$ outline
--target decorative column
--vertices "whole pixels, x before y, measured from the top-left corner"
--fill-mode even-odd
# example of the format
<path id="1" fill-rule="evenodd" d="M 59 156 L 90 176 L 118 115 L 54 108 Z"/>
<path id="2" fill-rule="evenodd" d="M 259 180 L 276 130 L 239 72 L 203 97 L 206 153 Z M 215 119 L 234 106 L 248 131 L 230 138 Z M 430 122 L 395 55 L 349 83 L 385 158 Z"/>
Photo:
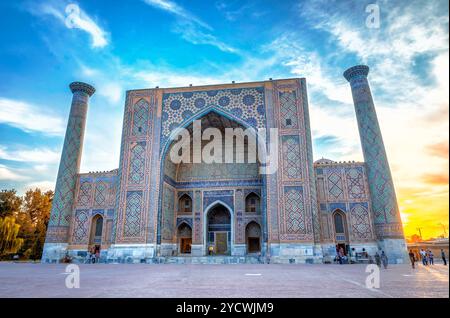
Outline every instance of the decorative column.
<path id="1" fill-rule="evenodd" d="M 43 262 L 48 262 L 57 261 L 65 255 L 69 238 L 69 230 L 76 185 L 77 175 L 79 172 L 86 121 L 89 97 L 94 94 L 95 88 L 87 84 L 80 82 L 74 82 L 69 85 L 73 95 L 70 113 L 66 131 L 62 153 L 58 172 L 54 197 L 47 232 L 42 259 Z"/>
<path id="2" fill-rule="evenodd" d="M 379 248 L 386 252 L 390 263 L 399 263 L 404 261 L 406 256 L 406 245 L 393 182 L 384 145 L 367 77 L 369 71 L 369 67 L 364 65 L 358 65 L 348 69 L 344 73 L 344 77 L 350 82 L 362 148 L 367 171 L 368 180 L 371 196 L 373 217 Z"/>

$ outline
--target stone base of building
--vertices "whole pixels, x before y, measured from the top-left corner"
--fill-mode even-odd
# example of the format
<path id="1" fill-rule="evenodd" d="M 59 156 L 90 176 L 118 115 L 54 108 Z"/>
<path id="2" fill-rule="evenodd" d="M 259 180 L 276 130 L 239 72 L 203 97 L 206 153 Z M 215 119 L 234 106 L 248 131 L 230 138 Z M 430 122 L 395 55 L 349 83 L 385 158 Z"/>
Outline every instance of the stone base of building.
<path id="1" fill-rule="evenodd" d="M 389 264 L 401 264 L 409 262 L 409 257 L 408 255 L 406 243 L 404 239 L 385 239 L 377 241 L 379 248 L 385 252 L 388 258 Z"/>
<path id="2" fill-rule="evenodd" d="M 317 245 L 304 243 L 270 243 L 269 247 L 270 253 L 270 263 L 280 263 L 284 264 L 303 263 L 322 263 L 322 254 L 319 250 Z"/>
<path id="3" fill-rule="evenodd" d="M 58 263 L 66 256 L 67 252 L 68 244 L 66 243 L 45 243 L 43 248 L 43 252 L 41 260 L 42 263 Z"/>
<path id="4" fill-rule="evenodd" d="M 238 264 L 247 263 L 251 264 L 266 263 L 294 264 L 311 263 L 323 263 L 325 259 L 335 258 L 336 252 L 334 243 L 309 244 L 305 243 L 269 243 L 266 256 L 267 242 L 262 245 L 261 253 L 248 255 L 245 244 L 236 244 L 231 247 L 231 255 L 218 255 L 208 256 L 205 245 L 200 244 L 192 245 L 190 254 L 178 254 L 178 244 L 164 243 L 159 245 L 153 244 L 117 244 L 101 251 L 100 258 L 100 263 L 115 263 L 134 264 L 138 263 L 159 264 Z M 401 239 L 386 239 L 374 242 L 350 244 L 350 250 L 354 249 L 354 252 L 362 252 L 363 248 L 371 257 L 377 252 L 381 255 L 381 250 L 385 251 L 390 264 L 401 264 L 409 261 L 405 241 Z M 86 250 L 70 249 L 67 243 L 45 243 L 41 263 L 59 263 L 67 254 L 74 263 L 84 263 L 88 262 Z"/>
<path id="5" fill-rule="evenodd" d="M 378 250 L 378 246 L 376 242 L 369 242 L 365 243 L 355 243 L 349 244 L 350 253 L 353 254 L 353 248 L 355 253 L 359 253 L 363 252 L 363 248 L 370 256 L 376 255 L 375 254 Z M 336 244 L 334 243 L 322 243 L 321 245 L 322 249 L 323 257 L 328 258 L 334 258 L 336 255 Z"/>
<path id="6" fill-rule="evenodd" d="M 154 258 L 156 254 L 156 248 L 155 244 L 117 244 L 111 245 L 106 254 L 106 262 L 111 263 L 146 263 L 148 259 Z"/>

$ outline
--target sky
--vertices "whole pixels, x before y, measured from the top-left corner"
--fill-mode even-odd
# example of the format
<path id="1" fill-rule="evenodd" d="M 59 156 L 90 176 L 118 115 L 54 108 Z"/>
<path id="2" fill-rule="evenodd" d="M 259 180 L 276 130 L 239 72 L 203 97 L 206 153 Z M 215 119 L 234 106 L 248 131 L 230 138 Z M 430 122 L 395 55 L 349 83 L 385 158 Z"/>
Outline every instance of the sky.
<path id="1" fill-rule="evenodd" d="M 363 160 L 350 88 L 342 74 L 348 67 L 358 64 L 370 65 L 369 79 L 395 184 L 406 235 L 416 234 L 420 226 L 423 238 L 448 233 L 449 213 L 449 69 L 448 2 L 444 1 L 367 1 L 209 0 L 131 0 L 120 2 L 104 0 L 36 0 L 32 1 L 1 1 L 0 44 L 0 189 L 16 188 L 21 195 L 29 188 L 54 189 L 55 182 L 71 100 L 69 82 L 84 81 L 95 86 L 97 90 L 90 102 L 81 168 L 81 172 L 110 170 L 118 167 L 125 91 L 130 89 L 181 86 L 267 80 L 273 78 L 305 77 L 307 81 L 315 159 L 326 158 L 334 160 Z M 371 4 L 377 4 L 380 25 L 369 24 L 374 13 Z"/>

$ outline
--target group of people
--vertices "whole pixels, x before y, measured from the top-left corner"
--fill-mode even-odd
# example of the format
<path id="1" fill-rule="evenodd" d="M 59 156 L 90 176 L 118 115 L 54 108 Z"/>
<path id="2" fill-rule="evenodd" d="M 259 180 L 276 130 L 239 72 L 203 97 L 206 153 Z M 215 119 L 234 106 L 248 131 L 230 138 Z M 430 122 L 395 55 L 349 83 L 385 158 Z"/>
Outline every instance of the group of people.
<path id="1" fill-rule="evenodd" d="M 381 253 L 376 252 L 373 258 L 374 258 L 376 264 L 377 264 L 380 268 L 382 264 L 384 268 L 387 269 L 388 265 L 388 258 L 384 251 L 381 251 Z M 347 255 L 346 255 L 343 247 L 341 245 L 340 247 L 336 246 L 336 256 L 335 261 L 339 263 L 340 264 L 348 264 L 348 259 Z M 360 252 L 360 257 L 364 259 L 368 259 L 370 263 L 373 263 L 373 260 L 369 255 L 365 249 L 364 247 L 361 254 Z M 353 256 L 354 256 L 358 255 L 353 247 L 352 252 Z"/>
<path id="2" fill-rule="evenodd" d="M 384 251 L 382 250 L 380 255 L 377 251 L 374 256 L 377 266 L 381 267 L 381 263 L 386 270 L 388 266 L 388 258 Z"/>
<path id="3" fill-rule="evenodd" d="M 86 260 L 85 263 L 90 264 L 94 264 L 99 262 L 100 258 L 100 249 L 97 247 L 93 247 L 89 249 L 86 256 Z"/>
<path id="4" fill-rule="evenodd" d="M 423 249 L 421 249 L 419 253 L 421 258 L 423 266 L 434 265 L 434 255 L 432 251 L 430 250 L 427 251 Z M 416 260 L 414 252 L 410 249 L 409 256 L 413 270 L 415 268 L 415 264 Z M 447 263 L 445 252 L 442 248 L 441 250 L 441 256 L 443 261 L 444 267 L 445 265 L 446 267 Z"/>

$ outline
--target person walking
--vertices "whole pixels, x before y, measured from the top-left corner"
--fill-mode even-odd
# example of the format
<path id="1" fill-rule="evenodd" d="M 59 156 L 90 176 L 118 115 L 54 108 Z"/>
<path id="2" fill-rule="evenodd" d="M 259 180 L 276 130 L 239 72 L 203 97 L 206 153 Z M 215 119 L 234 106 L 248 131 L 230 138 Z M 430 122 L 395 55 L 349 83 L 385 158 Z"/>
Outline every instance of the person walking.
<path id="1" fill-rule="evenodd" d="M 375 257 L 374 255 L 376 263 L 378 267 L 381 267 L 381 263 L 380 254 L 379 256 L 378 252 L 376 252 Z"/>
<path id="2" fill-rule="evenodd" d="M 426 266 L 427 264 L 427 255 L 426 250 L 425 252 L 422 248 L 420 251 L 420 257 L 421 255 L 423 265 Z"/>
<path id="3" fill-rule="evenodd" d="M 447 266 L 446 256 L 444 251 L 445 250 L 441 249 L 441 256 L 445 267 L 446 266 Z"/>
<path id="4" fill-rule="evenodd" d="M 411 263 L 412 269 L 415 269 L 415 255 L 412 250 L 410 250 L 409 255 L 409 256 Z"/>
<path id="5" fill-rule="evenodd" d="M 434 265 L 434 255 L 430 249 L 428 252 L 428 259 L 429 265 Z"/>
<path id="6" fill-rule="evenodd" d="M 387 269 L 388 263 L 388 258 L 384 251 L 382 251 L 381 254 L 381 261 L 383 265 L 384 269 Z"/>

